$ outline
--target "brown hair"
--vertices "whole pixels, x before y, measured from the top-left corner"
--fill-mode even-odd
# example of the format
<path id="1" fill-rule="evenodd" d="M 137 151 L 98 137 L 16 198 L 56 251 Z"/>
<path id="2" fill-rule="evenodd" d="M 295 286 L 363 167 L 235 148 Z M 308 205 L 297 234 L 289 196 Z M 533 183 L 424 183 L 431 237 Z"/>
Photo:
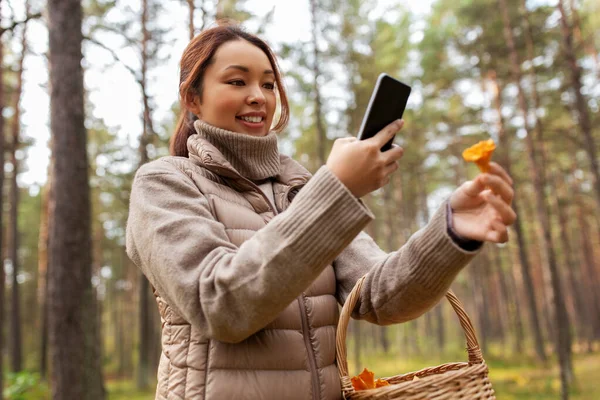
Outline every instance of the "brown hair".
<path id="1" fill-rule="evenodd" d="M 225 21 L 217 26 L 204 31 L 191 40 L 184 51 L 180 63 L 180 79 L 179 94 L 181 111 L 175 132 L 171 139 L 170 148 L 171 155 L 188 157 L 187 140 L 195 131 L 193 125 L 195 116 L 187 110 L 185 104 L 188 93 L 193 92 L 201 96 L 205 71 L 212 61 L 215 53 L 222 44 L 235 40 L 244 40 L 261 49 L 267 56 L 275 74 L 276 88 L 279 95 L 281 110 L 279 120 L 273 129 L 278 132 L 285 128 L 289 120 L 289 104 L 276 58 L 268 44 L 256 36 L 246 32 L 238 25 Z"/>

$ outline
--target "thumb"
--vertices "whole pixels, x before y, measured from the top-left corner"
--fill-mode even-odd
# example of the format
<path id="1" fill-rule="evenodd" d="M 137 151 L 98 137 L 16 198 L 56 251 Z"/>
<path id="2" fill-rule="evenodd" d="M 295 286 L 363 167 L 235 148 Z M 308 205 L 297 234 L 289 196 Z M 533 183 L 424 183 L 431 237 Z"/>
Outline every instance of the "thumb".
<path id="1" fill-rule="evenodd" d="M 471 197 L 475 197 L 481 193 L 486 187 L 484 183 L 482 182 L 481 175 L 477 176 L 473 181 L 468 181 L 463 184 L 463 191 L 467 196 Z"/>

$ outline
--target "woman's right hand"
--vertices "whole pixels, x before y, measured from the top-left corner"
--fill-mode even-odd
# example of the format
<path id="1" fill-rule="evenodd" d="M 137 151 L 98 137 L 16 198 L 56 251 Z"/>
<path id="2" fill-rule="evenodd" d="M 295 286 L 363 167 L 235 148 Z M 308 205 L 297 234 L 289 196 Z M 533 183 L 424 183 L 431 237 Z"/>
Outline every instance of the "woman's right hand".
<path id="1" fill-rule="evenodd" d="M 402 157 L 404 149 L 395 145 L 389 150 L 381 153 L 380 149 L 404 126 L 404 120 L 396 120 L 388 125 L 374 136 L 365 140 L 359 140 L 354 137 L 337 139 L 334 144 L 326 163 L 327 166 L 332 172 L 354 195 L 359 198 L 386 185 L 390 179 L 390 175 L 398 169 L 398 160 Z"/>

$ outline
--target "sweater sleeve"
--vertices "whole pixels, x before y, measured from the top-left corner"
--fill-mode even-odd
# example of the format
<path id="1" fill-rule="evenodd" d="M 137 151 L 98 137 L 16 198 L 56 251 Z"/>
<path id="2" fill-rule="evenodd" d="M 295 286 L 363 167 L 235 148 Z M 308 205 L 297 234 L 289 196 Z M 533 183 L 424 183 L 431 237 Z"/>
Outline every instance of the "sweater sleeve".
<path id="1" fill-rule="evenodd" d="M 360 300 L 352 316 L 382 325 L 404 322 L 418 317 L 439 302 L 460 270 L 471 261 L 478 251 L 471 251 L 460 248 L 448 234 L 446 218 L 447 207 L 445 202 L 437 211 L 426 226 L 411 236 L 409 240 L 398 250 L 388 254 L 381 250 L 367 233 L 362 233 L 336 258 L 334 265 L 337 281 L 338 300 L 343 304 L 356 282 L 361 276 L 367 275 L 361 291 Z"/>
<path id="2" fill-rule="evenodd" d="M 127 253 L 169 305 L 190 323 L 210 338 L 232 343 L 242 341 L 268 324 L 310 284 L 328 264 L 332 262 L 372 218 L 370 212 L 362 206 L 326 167 L 320 169 L 299 194 L 287 211 L 278 215 L 238 248 L 230 242 L 224 226 L 210 213 L 209 203 L 191 179 L 174 165 L 159 160 L 141 167 L 133 182 L 126 236 Z"/>

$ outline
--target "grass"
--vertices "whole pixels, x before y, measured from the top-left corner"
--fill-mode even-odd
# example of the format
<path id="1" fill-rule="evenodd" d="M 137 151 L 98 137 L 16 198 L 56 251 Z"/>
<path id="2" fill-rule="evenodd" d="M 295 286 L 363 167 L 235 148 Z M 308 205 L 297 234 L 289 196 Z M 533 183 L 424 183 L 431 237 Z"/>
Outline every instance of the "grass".
<path id="1" fill-rule="evenodd" d="M 497 393 L 499 398 L 508 400 L 553 399 L 559 399 L 560 385 L 558 367 L 548 368 L 533 367 L 523 368 L 516 366 L 512 367 L 496 368 L 494 363 L 490 363 L 490 377 Z M 600 385 L 598 381 L 600 374 L 600 353 L 588 355 L 576 355 L 574 362 L 575 373 L 577 380 L 571 389 L 571 400 L 587 400 L 600 399 Z"/>
<path id="2" fill-rule="evenodd" d="M 107 381 L 107 388 L 109 393 L 108 400 L 153 400 L 155 395 L 154 387 L 146 391 L 140 391 L 136 389 L 135 385 L 135 381 L 129 380 L 125 381 Z"/>
<path id="3" fill-rule="evenodd" d="M 498 398 L 504 400 L 559 399 L 560 386 L 557 367 L 540 367 L 530 360 L 517 359 L 489 358 L 487 362 L 490 368 L 490 377 Z M 589 400 L 600 399 L 600 353 L 596 352 L 592 354 L 580 354 L 575 356 L 574 363 L 577 380 L 576 385 L 572 388 L 570 400 Z M 389 376 L 420 369 L 429 366 L 439 365 L 444 362 L 419 359 L 414 357 L 402 360 L 391 355 L 378 354 L 363 358 L 362 363 L 367 366 L 379 376 Z M 109 391 L 109 400 L 154 400 L 154 391 L 138 392 L 133 381 L 109 381 L 107 386 Z M 350 363 L 350 371 L 356 370 Z M 459 356 L 455 361 L 464 361 Z"/>

